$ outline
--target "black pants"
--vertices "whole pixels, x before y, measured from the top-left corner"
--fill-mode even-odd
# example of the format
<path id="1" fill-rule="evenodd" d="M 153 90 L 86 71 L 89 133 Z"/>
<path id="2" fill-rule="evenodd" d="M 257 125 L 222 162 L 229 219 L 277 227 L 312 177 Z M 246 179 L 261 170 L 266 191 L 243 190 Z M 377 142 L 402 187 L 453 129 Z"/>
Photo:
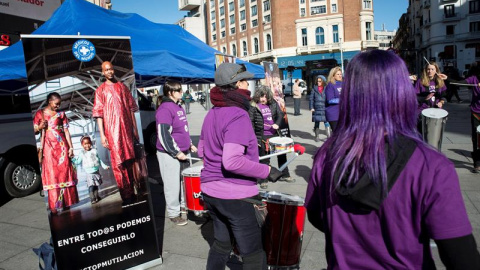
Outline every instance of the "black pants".
<path id="1" fill-rule="evenodd" d="M 473 147 L 472 156 L 475 169 L 480 167 L 480 150 L 477 145 L 478 145 L 477 128 L 480 124 L 480 121 L 475 117 L 473 113 L 471 113 L 471 127 L 472 145 Z"/>
<path id="2" fill-rule="evenodd" d="M 300 110 L 301 98 L 293 98 L 294 102 L 294 115 L 300 115 Z"/>
<path id="3" fill-rule="evenodd" d="M 208 257 L 206 270 L 211 270 L 224 269 L 229 258 L 233 245 L 234 241 L 243 259 L 243 269 L 250 269 L 255 270 L 262 269 L 266 269 L 266 256 L 263 249 L 261 228 L 259 226 L 255 214 L 253 204 L 241 200 L 233 199 L 219 199 L 203 193 L 203 198 L 206 206 L 213 221 L 214 229 L 214 243 L 210 249 Z"/>
<path id="4" fill-rule="evenodd" d="M 332 132 L 335 131 L 338 121 L 328 121 L 330 124 L 332 131 Z"/>

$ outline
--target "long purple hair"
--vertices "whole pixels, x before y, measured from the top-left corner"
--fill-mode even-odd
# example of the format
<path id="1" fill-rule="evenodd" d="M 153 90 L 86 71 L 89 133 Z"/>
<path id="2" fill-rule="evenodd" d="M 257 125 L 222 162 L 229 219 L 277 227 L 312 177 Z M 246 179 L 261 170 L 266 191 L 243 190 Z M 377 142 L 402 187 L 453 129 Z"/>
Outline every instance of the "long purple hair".
<path id="1" fill-rule="evenodd" d="M 412 139 L 418 143 L 422 143 L 420 139 L 416 128 L 417 120 L 417 103 L 415 90 L 409 80 L 408 71 L 402 59 L 393 53 L 380 50 L 373 50 L 357 54 L 348 65 L 346 70 L 340 97 L 340 112 L 337 128 L 333 134 L 318 151 L 315 160 L 316 166 L 322 166 L 324 171 L 323 177 L 332 180 L 338 172 L 337 178 L 347 180 L 345 184 L 349 186 L 357 182 L 364 173 L 368 174 L 375 184 L 382 184 L 383 189 L 386 193 L 387 169 L 385 150 L 385 141 L 396 142 L 399 135 Z M 324 161 L 323 165 L 316 163 Z M 331 181 L 333 187 L 336 181 Z"/>

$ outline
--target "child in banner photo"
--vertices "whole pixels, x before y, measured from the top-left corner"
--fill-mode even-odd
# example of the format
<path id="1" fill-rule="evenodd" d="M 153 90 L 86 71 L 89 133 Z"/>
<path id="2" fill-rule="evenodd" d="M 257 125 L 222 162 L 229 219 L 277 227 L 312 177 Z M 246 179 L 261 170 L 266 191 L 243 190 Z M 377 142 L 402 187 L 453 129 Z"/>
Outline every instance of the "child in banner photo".
<path id="1" fill-rule="evenodd" d="M 84 150 L 82 150 L 80 154 L 72 159 L 72 162 L 76 165 L 82 164 L 83 169 L 86 173 L 87 177 L 86 178 L 91 204 L 94 204 L 101 200 L 101 198 L 98 193 L 99 187 L 102 183 L 102 178 L 99 172 L 99 167 L 102 166 L 106 171 L 110 168 L 99 158 L 97 150 L 92 147 L 92 142 L 90 136 L 83 136 L 81 139 L 81 144 Z"/>

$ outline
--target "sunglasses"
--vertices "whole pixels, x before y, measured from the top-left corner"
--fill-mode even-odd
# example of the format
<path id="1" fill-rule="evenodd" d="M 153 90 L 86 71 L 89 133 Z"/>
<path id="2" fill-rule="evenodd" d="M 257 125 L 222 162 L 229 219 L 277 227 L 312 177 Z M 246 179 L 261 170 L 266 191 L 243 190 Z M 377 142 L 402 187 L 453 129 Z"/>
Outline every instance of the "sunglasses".
<path id="1" fill-rule="evenodd" d="M 239 64 L 240 66 L 239 70 L 237 70 L 237 72 L 233 75 L 231 76 L 231 80 L 235 79 L 235 77 L 242 73 L 247 71 L 246 68 L 247 67 L 243 64 Z"/>

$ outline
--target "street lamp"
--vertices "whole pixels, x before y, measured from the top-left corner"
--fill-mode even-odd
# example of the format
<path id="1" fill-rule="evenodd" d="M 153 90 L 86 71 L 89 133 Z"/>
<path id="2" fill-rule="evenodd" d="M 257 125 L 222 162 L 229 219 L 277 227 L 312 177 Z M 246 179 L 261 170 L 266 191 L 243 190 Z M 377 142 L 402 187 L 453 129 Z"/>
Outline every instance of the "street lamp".
<path id="1" fill-rule="evenodd" d="M 341 59 L 341 63 L 342 73 L 344 73 L 344 66 L 343 53 L 342 38 L 339 38 L 340 44 L 340 49 Z"/>

